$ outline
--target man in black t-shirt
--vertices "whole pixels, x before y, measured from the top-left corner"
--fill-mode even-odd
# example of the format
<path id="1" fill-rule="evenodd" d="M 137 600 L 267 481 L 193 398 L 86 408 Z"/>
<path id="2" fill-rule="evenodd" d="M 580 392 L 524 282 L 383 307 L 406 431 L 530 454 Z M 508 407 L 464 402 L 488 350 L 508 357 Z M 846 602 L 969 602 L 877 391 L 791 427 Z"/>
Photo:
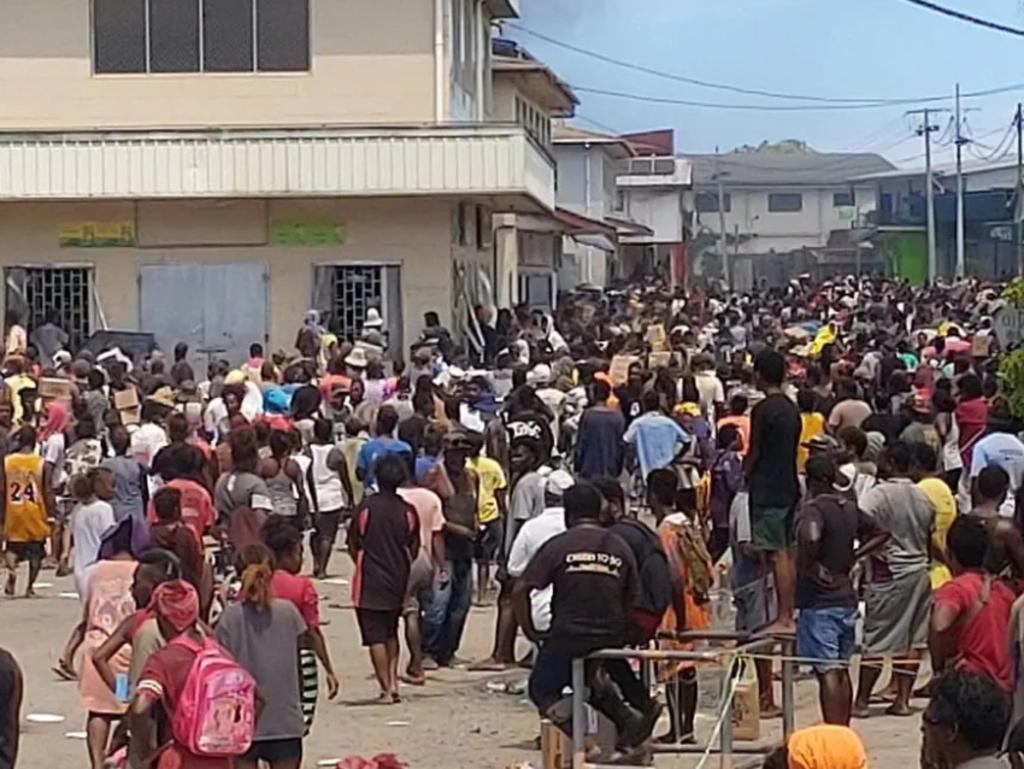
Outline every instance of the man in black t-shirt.
<path id="1" fill-rule="evenodd" d="M 381 689 L 380 700 L 384 702 L 397 702 L 399 697 L 396 672 L 398 661 L 398 623 L 405 600 L 411 565 L 420 551 L 420 526 L 416 510 L 397 493 L 397 489 L 406 481 L 408 470 L 405 459 L 396 454 L 385 454 L 376 461 L 374 469 L 380 492 L 368 496 L 357 510 L 348 529 L 348 547 L 356 566 L 353 582 L 353 600 L 363 645 L 368 648 L 374 671 Z"/>
<path id="2" fill-rule="evenodd" d="M 767 349 L 758 354 L 753 365 L 757 387 L 765 393 L 765 398 L 754 407 L 751 416 L 750 449 L 745 461 L 745 471 L 749 493 L 752 546 L 766 554 L 772 563 L 778 600 L 778 619 L 766 630 L 791 634 L 795 629 L 793 604 L 795 584 L 792 556 L 790 552 L 792 515 L 800 495 L 796 461 L 802 425 L 799 409 L 781 390 L 786 366 L 784 357 L 775 350 Z"/>
<path id="3" fill-rule="evenodd" d="M 847 664 L 853 652 L 858 599 L 852 583 L 851 572 L 856 561 L 884 544 L 889 536 L 850 499 L 834 491 L 837 471 L 833 460 L 827 454 L 810 457 L 806 466 L 808 500 L 801 507 L 796 520 L 798 582 L 795 602 L 800 611 L 797 636 L 798 656 L 816 660 L 812 665 L 819 684 L 819 697 L 823 720 L 830 724 L 849 725 L 853 692 Z"/>
<path id="4" fill-rule="evenodd" d="M 517 585 L 514 599 L 517 617 L 528 638 L 541 645 L 529 682 L 529 696 L 541 713 L 567 732 L 571 720 L 571 708 L 562 696 L 563 689 L 571 683 L 572 660 L 604 648 L 621 647 L 626 643 L 631 614 L 639 596 L 639 579 L 635 559 L 629 546 L 615 534 L 601 527 L 599 519 L 603 501 L 599 490 L 584 481 L 565 491 L 564 500 L 567 531 L 549 540 L 535 555 Z M 600 676 L 595 675 L 600 665 L 587 663 L 589 702 L 616 725 L 622 747 L 635 747 L 645 739 L 646 721 L 626 705 L 618 691 Z M 531 593 L 553 586 L 551 627 L 543 639 L 534 626 L 530 602 Z"/>

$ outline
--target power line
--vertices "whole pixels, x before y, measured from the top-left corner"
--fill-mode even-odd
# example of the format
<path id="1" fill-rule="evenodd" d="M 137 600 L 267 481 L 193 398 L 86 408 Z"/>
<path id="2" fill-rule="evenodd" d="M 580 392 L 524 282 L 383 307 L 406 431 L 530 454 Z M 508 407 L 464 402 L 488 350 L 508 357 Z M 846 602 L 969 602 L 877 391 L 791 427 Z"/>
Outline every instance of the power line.
<path id="1" fill-rule="evenodd" d="M 507 22 L 506 26 L 552 45 L 608 64 L 665 79 L 701 87 L 769 98 L 814 102 L 825 104 L 848 105 L 852 108 L 862 108 L 868 106 L 903 105 L 920 103 L 945 101 L 950 98 L 949 94 L 915 97 L 838 97 L 777 92 L 700 79 L 649 67 L 565 42 L 515 23 Z M 975 92 L 962 94 L 965 99 L 1023 89 L 1024 84 L 1014 84 Z"/>
<path id="2" fill-rule="evenodd" d="M 939 13 L 953 18 L 993 30 L 1024 37 L 1024 29 L 1017 28 L 995 22 L 934 3 L 929 0 L 904 0 L 904 1 Z"/>
<path id="3" fill-rule="evenodd" d="M 789 112 L 838 111 L 889 108 L 900 105 L 913 105 L 930 99 L 920 100 L 914 99 L 898 103 L 892 102 L 879 102 L 852 104 L 779 105 L 775 104 L 762 105 L 713 102 L 647 95 L 591 87 L 582 85 L 570 84 L 570 88 L 579 92 L 653 104 L 664 104 L 702 108 L 738 111 Z M 964 97 L 990 95 L 1003 92 L 1024 90 L 1024 83 L 964 95 Z"/>
<path id="4" fill-rule="evenodd" d="M 575 119 L 580 120 L 601 130 L 618 136 L 626 132 L 624 132 L 581 113 L 577 112 L 574 116 Z"/>
<path id="5" fill-rule="evenodd" d="M 704 80 L 652 68 L 568 43 L 514 23 L 508 22 L 507 26 L 550 44 L 600 61 L 642 73 L 706 88 L 722 90 L 748 95 L 754 95 L 773 98 L 831 103 L 857 103 L 867 101 L 886 101 L 882 99 L 869 99 L 849 97 L 834 97 L 796 94 L 763 90 Z"/>

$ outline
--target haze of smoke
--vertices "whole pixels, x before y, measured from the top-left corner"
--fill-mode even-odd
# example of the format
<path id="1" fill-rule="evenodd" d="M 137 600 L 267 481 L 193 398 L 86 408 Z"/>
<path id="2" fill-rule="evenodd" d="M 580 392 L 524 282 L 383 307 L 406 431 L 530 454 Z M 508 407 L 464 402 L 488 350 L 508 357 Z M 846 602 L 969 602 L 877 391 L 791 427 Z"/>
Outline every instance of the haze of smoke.
<path id="1" fill-rule="evenodd" d="M 610 0 L 522 0 L 521 6 L 522 20 L 524 24 L 540 26 L 545 25 L 571 25 L 580 21 L 587 16 L 591 16 L 602 13 Z"/>

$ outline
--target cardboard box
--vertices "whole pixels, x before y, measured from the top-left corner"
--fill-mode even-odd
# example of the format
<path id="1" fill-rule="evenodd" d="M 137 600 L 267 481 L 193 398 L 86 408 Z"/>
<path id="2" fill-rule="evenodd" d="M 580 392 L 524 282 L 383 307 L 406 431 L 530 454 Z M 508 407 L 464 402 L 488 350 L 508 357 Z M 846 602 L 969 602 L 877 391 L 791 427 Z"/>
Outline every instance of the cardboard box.
<path id="1" fill-rule="evenodd" d="M 991 342 L 992 340 L 990 336 L 977 335 L 972 338 L 971 345 L 971 356 L 975 358 L 987 358 L 990 353 Z"/>
<path id="2" fill-rule="evenodd" d="M 122 391 L 115 391 L 113 395 L 114 408 L 120 413 L 122 423 L 126 425 L 132 425 L 139 424 L 141 420 L 141 409 L 137 391 L 134 386 Z"/>
<path id="3" fill-rule="evenodd" d="M 731 715 L 733 738 L 738 741 L 756 741 L 760 739 L 760 713 L 758 684 L 754 665 L 752 661 L 745 661 L 742 665 L 732 702 Z"/>
<path id="4" fill-rule="evenodd" d="M 72 384 L 70 380 L 56 377 L 42 377 L 39 381 L 39 396 L 45 400 L 66 400 L 70 399 L 72 391 Z"/>
<path id="5" fill-rule="evenodd" d="M 609 373 L 613 386 L 618 386 L 626 383 L 628 379 L 629 367 L 635 362 L 639 362 L 639 357 L 634 355 L 617 355 L 612 358 Z"/>
<path id="6" fill-rule="evenodd" d="M 659 352 L 666 350 L 666 334 L 664 325 L 660 324 L 655 324 L 647 328 L 646 332 L 645 339 L 651 346 L 652 351 Z"/>

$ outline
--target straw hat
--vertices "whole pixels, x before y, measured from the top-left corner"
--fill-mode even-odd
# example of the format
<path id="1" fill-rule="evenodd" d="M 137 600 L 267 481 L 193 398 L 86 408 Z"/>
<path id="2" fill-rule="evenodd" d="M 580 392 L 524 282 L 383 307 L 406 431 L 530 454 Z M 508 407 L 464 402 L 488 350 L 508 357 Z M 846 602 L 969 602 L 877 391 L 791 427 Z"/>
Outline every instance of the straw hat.
<path id="1" fill-rule="evenodd" d="M 163 386 L 158 389 L 152 394 L 147 397 L 146 400 L 171 409 L 175 408 L 177 403 L 174 391 L 170 386 Z"/>
<path id="2" fill-rule="evenodd" d="M 367 367 L 368 361 L 365 348 L 360 347 L 355 347 L 348 356 L 344 359 L 344 363 L 348 366 L 352 368 L 362 369 Z"/>

